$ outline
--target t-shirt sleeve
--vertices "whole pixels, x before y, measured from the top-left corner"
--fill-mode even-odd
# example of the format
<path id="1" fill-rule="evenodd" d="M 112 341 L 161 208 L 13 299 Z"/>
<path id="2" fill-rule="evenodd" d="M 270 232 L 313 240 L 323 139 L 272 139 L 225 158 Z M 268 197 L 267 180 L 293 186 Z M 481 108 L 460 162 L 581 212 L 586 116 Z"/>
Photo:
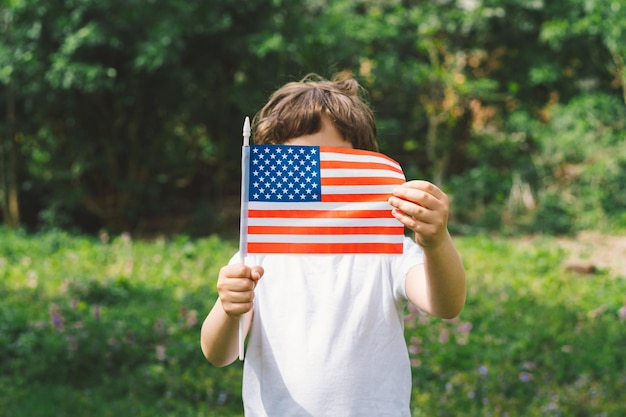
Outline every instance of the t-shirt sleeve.
<path id="1" fill-rule="evenodd" d="M 405 299 L 407 299 L 406 290 L 406 278 L 407 274 L 412 267 L 423 264 L 424 263 L 423 252 L 420 246 L 413 240 L 405 236 L 403 244 L 404 245 L 403 254 L 395 259 L 393 265 L 393 274 L 395 285 L 395 293 Z"/>
<path id="2" fill-rule="evenodd" d="M 241 262 L 240 258 L 239 251 L 238 251 L 231 257 L 228 263 L 228 265 L 236 264 Z"/>

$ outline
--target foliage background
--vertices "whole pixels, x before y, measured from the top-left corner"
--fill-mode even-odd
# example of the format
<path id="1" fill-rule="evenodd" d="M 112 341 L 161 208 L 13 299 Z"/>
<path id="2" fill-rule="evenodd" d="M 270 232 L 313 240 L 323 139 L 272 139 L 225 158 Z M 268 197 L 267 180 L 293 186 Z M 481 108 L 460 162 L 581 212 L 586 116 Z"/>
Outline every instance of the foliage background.
<path id="1" fill-rule="evenodd" d="M 568 234 L 590 229 L 620 233 L 626 229 L 626 6 L 619 0 L 282 0 L 185 2 L 173 0 L 0 0 L 0 279 L 0 412 L 8 416 L 241 415 L 240 365 L 217 370 L 205 364 L 198 347 L 199 323 L 214 301 L 217 270 L 234 252 L 239 200 L 239 156 L 243 118 L 254 114 L 277 87 L 313 71 L 327 77 L 347 69 L 365 86 L 378 119 L 381 149 L 402 163 L 409 178 L 426 178 L 444 187 L 453 203 L 451 225 L 467 267 L 470 286 L 467 307 L 457 321 L 436 321 L 407 312 L 407 341 L 413 360 L 415 415 L 526 416 L 622 416 L 626 375 L 623 354 L 626 307 L 624 275 L 602 269 L 583 277 L 563 268 L 565 254 L 553 237 L 507 240 L 506 234 Z"/>
<path id="2" fill-rule="evenodd" d="M 381 149 L 401 162 L 410 178 L 427 178 L 445 187 L 454 200 L 452 225 L 459 231 L 481 230 L 571 232 L 591 227 L 612 228 L 626 225 L 626 71 L 626 7 L 619 0 L 439 0 L 435 1 L 401 0 L 317 1 L 285 0 L 187 2 L 158 0 L 1 0 L 0 7 L 0 177 L 3 222 L 10 226 L 20 224 L 32 230 L 57 226 L 91 232 L 102 230 L 139 233 L 184 232 L 199 235 L 230 231 L 236 227 L 241 129 L 244 116 L 255 114 L 276 87 L 314 71 L 329 78 L 338 71 L 350 70 L 365 86 L 379 122 Z"/>

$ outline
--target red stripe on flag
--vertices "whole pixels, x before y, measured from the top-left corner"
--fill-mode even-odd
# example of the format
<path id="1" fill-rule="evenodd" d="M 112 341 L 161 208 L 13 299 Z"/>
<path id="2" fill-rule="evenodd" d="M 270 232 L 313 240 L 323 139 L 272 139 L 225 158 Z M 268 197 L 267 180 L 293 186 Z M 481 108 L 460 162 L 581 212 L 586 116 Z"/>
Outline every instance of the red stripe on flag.
<path id="1" fill-rule="evenodd" d="M 389 210 L 254 210 L 252 209 L 248 211 L 248 217 L 253 218 L 283 218 L 287 219 L 292 218 L 368 218 L 387 218 L 392 217 Z"/>
<path id="2" fill-rule="evenodd" d="M 282 235 L 393 235 L 403 232 L 404 227 L 400 224 L 396 226 L 316 226 L 309 227 L 305 226 L 248 226 L 248 234 L 258 234 L 269 235 L 273 234 Z"/>
<path id="3" fill-rule="evenodd" d="M 404 181 L 398 178 L 380 177 L 321 177 L 321 186 L 338 185 L 401 185 Z"/>
<path id="4" fill-rule="evenodd" d="M 402 253 L 403 247 L 403 243 L 320 243 L 276 243 L 272 242 L 262 243 L 248 242 L 248 253 L 278 253 L 301 254 L 311 254 L 315 253 L 320 254 L 383 254 Z"/>
<path id="5" fill-rule="evenodd" d="M 321 200 L 323 202 L 387 202 L 391 194 L 323 194 Z"/>

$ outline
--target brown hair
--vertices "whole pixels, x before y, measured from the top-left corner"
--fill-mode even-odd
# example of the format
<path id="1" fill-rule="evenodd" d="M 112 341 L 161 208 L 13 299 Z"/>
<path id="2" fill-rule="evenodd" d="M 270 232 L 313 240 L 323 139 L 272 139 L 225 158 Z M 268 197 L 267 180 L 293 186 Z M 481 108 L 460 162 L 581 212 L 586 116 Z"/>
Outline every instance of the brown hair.
<path id="1" fill-rule="evenodd" d="M 253 122 L 253 135 L 255 144 L 282 144 L 294 138 L 319 132 L 322 127 L 322 117 L 327 117 L 344 139 L 352 144 L 354 149 L 378 151 L 378 145 L 376 139 L 377 132 L 374 114 L 363 98 L 364 90 L 349 73 L 341 73 L 329 81 L 315 74 L 310 74 L 298 82 L 289 82 L 273 93 L 267 103 L 256 115 Z"/>

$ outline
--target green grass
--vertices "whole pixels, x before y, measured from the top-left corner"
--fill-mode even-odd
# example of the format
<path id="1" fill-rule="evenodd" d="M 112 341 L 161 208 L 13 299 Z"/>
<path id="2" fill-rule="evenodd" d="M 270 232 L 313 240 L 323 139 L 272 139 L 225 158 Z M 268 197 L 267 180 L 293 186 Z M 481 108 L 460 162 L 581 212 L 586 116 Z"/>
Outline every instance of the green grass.
<path id="1" fill-rule="evenodd" d="M 452 322 L 424 319 L 409 327 L 408 333 L 420 338 L 423 351 L 413 356 L 422 363 L 414 369 L 414 406 L 422 409 L 414 415 L 461 415 L 556 416 L 613 416 L 626 415 L 623 393 L 626 388 L 626 368 L 623 354 L 626 343 L 624 308 L 626 301 L 626 280 L 604 274 L 582 276 L 567 272 L 562 265 L 565 253 L 556 248 L 554 240 L 546 238 L 532 244 L 522 244 L 518 241 L 484 237 L 470 237 L 457 240 L 468 270 L 468 302 L 459 319 Z M 447 342 L 441 342 L 442 334 L 450 334 Z"/>
<path id="2" fill-rule="evenodd" d="M 217 238 L 134 241 L 129 236 L 101 237 L 74 236 L 60 231 L 31 235 L 0 229 L 0 416 L 8 416 L 236 416 L 241 416 L 241 363 L 215 369 L 204 360 L 198 344 L 200 324 L 216 299 L 215 282 L 219 269 L 233 253 L 237 244 Z M 412 402 L 415 416 L 626 416 L 623 394 L 626 390 L 626 370 L 624 350 L 626 346 L 626 279 L 605 273 L 583 276 L 566 271 L 562 265 L 565 255 L 550 237 L 528 242 L 483 236 L 456 238 L 468 272 L 468 303 L 459 318 L 447 322 L 407 311 L 406 334 L 413 362 L 414 388 Z"/>

